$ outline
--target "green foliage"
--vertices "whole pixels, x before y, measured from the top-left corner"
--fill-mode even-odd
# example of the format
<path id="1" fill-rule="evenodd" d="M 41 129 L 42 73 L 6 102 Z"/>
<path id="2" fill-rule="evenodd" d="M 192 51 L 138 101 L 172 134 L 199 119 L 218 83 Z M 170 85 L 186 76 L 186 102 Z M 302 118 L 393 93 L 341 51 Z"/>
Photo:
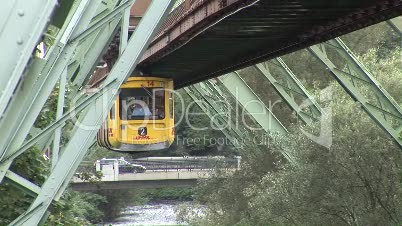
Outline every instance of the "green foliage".
<path id="1" fill-rule="evenodd" d="M 17 189 L 7 182 L 3 182 L 0 186 L 0 194 L 2 194 L 0 197 L 0 225 L 7 225 L 10 223 L 26 210 L 30 203 L 32 202 L 33 198 L 29 196 L 22 191 Z"/>
<path id="2" fill-rule="evenodd" d="M 51 209 L 52 215 L 48 219 L 45 225 L 51 226 L 52 225 L 88 225 L 92 222 L 99 222 L 103 217 L 103 213 L 98 207 L 106 203 L 106 199 L 102 196 L 92 193 L 84 193 L 67 190 L 63 195 L 62 199 L 54 205 Z"/>
<path id="3" fill-rule="evenodd" d="M 192 200 L 193 193 L 193 189 L 191 188 L 174 188 L 167 187 L 165 188 L 148 189 L 144 189 L 140 192 L 142 192 L 142 196 L 147 198 L 148 200 L 152 202 L 160 200 L 171 200 L 184 201 L 188 201 Z"/>
<path id="4" fill-rule="evenodd" d="M 6 225 L 16 218 L 21 214 L 26 211 L 33 198 L 21 190 L 17 189 L 11 181 L 5 180 L 5 182 L 0 185 L 0 194 L 8 194 L 6 195 L 0 195 L 0 225 Z M 15 159 L 13 163 L 10 168 L 13 172 L 18 174 L 24 177 L 34 183 L 39 185 L 44 182 L 46 174 L 48 173 L 48 168 L 44 159 L 42 156 L 41 151 L 36 148 L 31 148 L 26 152 L 22 155 Z"/>
<path id="5" fill-rule="evenodd" d="M 54 90 L 51 95 L 45 104 L 34 124 L 35 127 L 38 128 L 42 129 L 49 125 L 50 123 L 54 122 L 56 118 L 56 114 L 58 97 L 58 90 Z"/>
<path id="6" fill-rule="evenodd" d="M 106 202 L 100 204 L 99 209 L 103 212 L 104 216 L 103 220 L 111 220 L 115 218 L 119 215 L 122 210 L 130 205 L 143 204 L 149 200 L 142 196 L 140 191 L 136 190 L 101 190 L 99 191 L 95 191 L 96 194 L 103 196 L 106 200 Z"/>

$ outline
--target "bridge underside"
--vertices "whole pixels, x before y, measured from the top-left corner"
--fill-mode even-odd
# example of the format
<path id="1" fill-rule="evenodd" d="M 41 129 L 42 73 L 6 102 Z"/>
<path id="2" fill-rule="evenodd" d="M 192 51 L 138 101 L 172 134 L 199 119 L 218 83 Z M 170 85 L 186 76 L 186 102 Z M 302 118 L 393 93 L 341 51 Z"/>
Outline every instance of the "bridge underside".
<path id="1" fill-rule="evenodd" d="M 272 0 L 256 1 L 233 0 L 225 1 L 228 6 L 219 6 L 223 8 L 213 15 L 207 17 L 208 5 L 198 6 L 198 11 L 193 9 L 193 15 L 187 15 L 196 19 L 204 9 L 204 19 L 197 23 L 195 22 L 178 36 L 173 37 L 173 29 L 165 29 L 152 44 L 158 48 L 145 56 L 138 68 L 145 73 L 174 78 L 175 82 L 175 88 L 179 88 L 235 70 L 322 42 L 353 31 L 397 16 L 402 14 L 402 0 L 339 0 L 335 1 L 311 0 Z M 236 12 L 240 3 L 244 8 Z M 168 40 L 161 47 L 160 40 Z M 209 27 L 213 23 L 218 23 L 213 26 Z"/>

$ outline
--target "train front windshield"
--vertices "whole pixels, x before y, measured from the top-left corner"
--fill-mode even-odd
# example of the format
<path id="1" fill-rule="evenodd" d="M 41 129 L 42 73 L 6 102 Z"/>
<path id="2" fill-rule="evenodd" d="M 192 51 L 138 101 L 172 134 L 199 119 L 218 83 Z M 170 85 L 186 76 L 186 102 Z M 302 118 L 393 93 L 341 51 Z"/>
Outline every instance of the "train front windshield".
<path id="1" fill-rule="evenodd" d="M 125 88 L 121 89 L 120 95 L 120 118 L 123 120 L 135 120 L 152 119 L 159 120 L 165 118 L 165 90 L 162 88 L 144 88 Z"/>

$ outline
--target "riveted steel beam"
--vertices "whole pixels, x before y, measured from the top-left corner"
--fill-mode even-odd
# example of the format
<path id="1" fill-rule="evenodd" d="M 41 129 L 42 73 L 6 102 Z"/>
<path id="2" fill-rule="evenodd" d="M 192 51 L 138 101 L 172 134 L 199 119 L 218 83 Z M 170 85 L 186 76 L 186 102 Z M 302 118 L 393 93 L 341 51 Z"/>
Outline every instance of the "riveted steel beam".
<path id="1" fill-rule="evenodd" d="M 172 1 L 159 0 L 152 2 L 147 12 L 128 43 L 126 49 L 119 58 L 106 80 L 106 84 L 116 79 L 116 84 L 100 98 L 90 105 L 86 113 L 82 115 L 80 125 L 75 127 L 74 132 L 59 159 L 58 163 L 42 187 L 40 193 L 26 213 L 22 215 L 11 224 L 13 225 L 37 225 L 45 214 L 52 201 L 58 193 L 63 191 L 65 182 L 70 180 L 79 163 L 85 155 L 88 148 L 95 136 L 101 124 L 106 117 L 109 110 L 118 92 L 120 86 L 132 72 L 157 31 L 161 23 L 165 18 L 173 3 Z"/>
<path id="2" fill-rule="evenodd" d="M 126 47 L 128 40 L 129 27 L 130 13 L 131 8 L 129 8 L 124 11 L 121 21 L 120 41 L 119 50 L 120 56 Z"/>
<path id="3" fill-rule="evenodd" d="M 59 87 L 58 100 L 56 114 L 56 121 L 60 120 L 61 116 L 62 118 L 65 101 L 65 94 L 67 82 L 67 69 L 65 69 L 62 73 L 59 82 Z M 62 131 L 60 126 L 59 128 L 55 129 L 54 134 L 53 144 L 52 153 L 52 170 L 57 163 L 59 156 L 59 152 L 61 137 L 61 135 Z"/>
<path id="4" fill-rule="evenodd" d="M 239 129 L 239 125 L 233 122 L 232 113 L 232 108 L 228 100 L 222 98 L 225 98 L 219 95 L 215 89 L 218 87 L 208 86 L 209 81 L 200 83 L 191 86 L 195 89 L 211 108 L 213 115 L 220 118 L 220 121 L 224 124 L 217 125 L 221 128 L 227 128 L 232 131 L 237 135 L 237 138 L 241 138 L 244 137 L 244 132 Z"/>
<path id="5" fill-rule="evenodd" d="M 219 77 L 219 79 L 225 87 L 243 107 L 255 120 L 266 132 L 283 134 L 287 133 L 287 130 L 271 111 L 261 100 L 258 96 L 246 83 L 236 72 L 233 72 Z"/>
<path id="6" fill-rule="evenodd" d="M 6 173 L 6 178 L 12 181 L 14 185 L 31 195 L 35 195 L 39 193 L 40 191 L 40 187 L 24 178 L 17 174 L 9 170 Z"/>
<path id="7" fill-rule="evenodd" d="M 115 32 L 119 22 L 118 17 L 109 23 L 104 26 L 94 37 L 88 38 L 81 44 L 80 52 L 75 62 L 69 66 L 70 74 L 68 78 L 73 86 L 72 90 L 76 91 L 84 85 L 87 84 L 86 83 L 92 75 L 94 69 L 100 60 L 108 45 L 114 37 L 114 35 L 109 35 Z M 77 74 L 73 77 L 71 76 L 75 73 Z M 77 72 L 78 68 L 80 70 Z"/>
<path id="8" fill-rule="evenodd" d="M 59 57 L 64 47 L 62 40 L 67 39 L 69 35 L 73 32 L 75 27 L 80 27 L 79 22 L 82 16 L 87 9 L 93 9 L 89 5 L 88 1 L 83 1 L 78 4 L 74 4 L 62 28 L 57 37 L 55 44 L 53 45 L 44 59 L 40 59 L 34 58 L 32 64 L 28 67 L 27 72 L 21 87 L 16 93 L 3 117 L 0 120 L 0 129 L 9 132 L 0 137 L 0 160 L 7 154 L 15 152 L 22 143 L 29 132 L 41 109 L 44 105 L 54 86 L 63 68 L 60 64 L 57 63 L 57 59 L 68 60 L 64 53 L 62 57 Z M 10 163 L 0 164 L 2 173 Z M 0 173 L 0 183 L 3 178 L 4 174 Z"/>
<path id="9" fill-rule="evenodd" d="M 402 36 L 402 17 L 400 16 L 398 17 L 397 17 L 387 21 L 388 24 L 401 36 Z"/>
<path id="10" fill-rule="evenodd" d="M 76 36 L 76 41 L 80 40 L 80 52 L 77 53 L 77 59 L 69 67 L 69 74 L 68 79 L 71 81 L 72 87 L 69 87 L 74 91 L 78 91 L 90 78 L 96 66 L 100 60 L 108 45 L 115 36 L 110 34 L 115 32 L 119 23 L 122 19 L 122 14 L 130 10 L 130 4 L 133 4 L 133 0 L 129 0 L 124 2 L 114 9 L 112 9 L 108 14 L 107 11 L 102 13 L 97 20 L 91 23 L 90 28 L 77 37 Z M 127 33 L 128 31 L 128 24 L 127 26 Z"/>
<path id="11" fill-rule="evenodd" d="M 103 17 L 91 23 L 89 27 L 83 31 L 82 31 L 71 38 L 68 42 L 70 44 L 74 42 L 80 41 L 86 38 L 102 27 L 107 23 L 116 18 L 120 19 L 122 16 L 121 14 L 134 3 L 135 0 L 127 0 L 122 4 L 118 6 Z"/>
<path id="12" fill-rule="evenodd" d="M 192 99 L 201 109 L 210 119 L 217 127 L 221 127 L 223 125 L 227 125 L 227 120 L 224 119 L 212 106 L 207 103 L 207 101 L 202 94 L 199 93 L 193 85 L 192 86 L 184 87 L 184 89 L 186 92 Z M 235 148 L 240 149 L 241 149 L 241 145 L 239 142 L 239 138 L 237 134 L 232 130 L 229 128 L 225 127 L 220 130 Z"/>
<path id="13" fill-rule="evenodd" d="M 239 126 L 233 122 L 232 113 L 232 109 L 228 101 L 222 94 L 222 92 L 218 91 L 219 88 L 212 85 L 207 81 L 190 86 L 189 89 L 193 94 L 192 98 L 197 101 L 198 105 L 202 104 L 205 108 L 201 107 L 214 123 L 217 127 L 217 129 L 224 131 L 228 131 L 231 140 L 236 141 L 235 139 L 239 140 L 245 137 L 244 131 L 242 131 L 238 128 Z M 194 94 L 197 94 L 196 99 L 194 99 Z M 239 145 L 238 142 L 233 145 Z"/>
<path id="14" fill-rule="evenodd" d="M 3 114 L 20 82 L 23 78 L 23 74 L 27 63 L 32 56 L 37 45 L 55 7 L 58 0 L 31 0 L 29 1 L 19 0 L 3 2 L 0 11 L 0 63 L 1 67 L 0 76 L 0 118 L 2 118 Z"/>
<path id="15" fill-rule="evenodd" d="M 309 51 L 315 56 L 330 70 L 332 74 L 354 100 L 360 103 L 362 107 L 377 124 L 381 126 L 388 134 L 392 136 L 397 143 L 402 147 L 402 109 L 391 96 L 371 74 L 358 60 L 353 54 L 349 48 L 344 44 L 340 38 L 337 38 L 321 44 L 310 47 Z M 341 58 L 345 60 L 346 65 L 336 66 L 327 53 L 328 49 L 334 50 Z"/>
<path id="16" fill-rule="evenodd" d="M 88 106 L 98 98 L 102 96 L 106 91 L 108 91 L 115 81 L 113 81 L 102 88 L 97 92 L 91 96 L 87 97 L 81 102 L 67 112 L 54 122 L 49 125 L 30 139 L 23 144 L 21 146 L 18 150 L 5 156 L 1 161 L 0 159 L 0 165 L 5 162 L 11 161 L 33 146 L 39 141 L 43 139 L 48 137 L 53 132 L 63 126 L 66 121 L 74 117 Z"/>
<path id="17" fill-rule="evenodd" d="M 27 87 L 16 93 L 16 97 L 11 104 L 10 108 L 3 119 L 0 123 L 0 128 L 9 131 L 7 135 L 0 138 L 0 159 L 6 155 L 11 154 L 17 150 L 24 140 L 40 111 L 54 87 L 61 74 L 66 68 L 79 43 L 74 43 L 70 45 L 65 45 L 70 37 L 86 29 L 97 11 L 100 2 L 95 0 L 87 0 L 74 4 L 57 38 L 55 43 L 44 60 L 43 64 L 32 64 L 28 70 L 28 82 L 24 81 L 24 83 Z M 30 79 L 37 76 L 39 79 Z M 21 93 L 26 91 L 26 95 Z"/>
<path id="18" fill-rule="evenodd" d="M 308 92 L 290 69 L 281 58 L 277 58 L 263 63 L 256 64 L 255 68 L 263 74 L 270 82 L 274 88 L 277 92 L 288 105 L 298 116 L 303 122 L 309 125 L 318 120 L 321 116 L 321 110 L 319 106 L 314 99 Z M 269 66 L 275 67 L 279 73 L 277 74 L 271 73 Z"/>

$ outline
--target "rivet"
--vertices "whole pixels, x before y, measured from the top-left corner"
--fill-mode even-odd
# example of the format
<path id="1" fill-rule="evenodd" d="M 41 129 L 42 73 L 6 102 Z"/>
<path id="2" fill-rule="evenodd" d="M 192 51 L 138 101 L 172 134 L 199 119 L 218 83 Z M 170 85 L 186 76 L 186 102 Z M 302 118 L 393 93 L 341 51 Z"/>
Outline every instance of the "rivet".
<path id="1" fill-rule="evenodd" d="M 20 10 L 16 13 L 21 17 L 23 17 L 25 14 L 23 10 Z"/>
<path id="2" fill-rule="evenodd" d="M 23 44 L 23 40 L 21 38 L 17 38 L 17 44 L 19 45 Z"/>

